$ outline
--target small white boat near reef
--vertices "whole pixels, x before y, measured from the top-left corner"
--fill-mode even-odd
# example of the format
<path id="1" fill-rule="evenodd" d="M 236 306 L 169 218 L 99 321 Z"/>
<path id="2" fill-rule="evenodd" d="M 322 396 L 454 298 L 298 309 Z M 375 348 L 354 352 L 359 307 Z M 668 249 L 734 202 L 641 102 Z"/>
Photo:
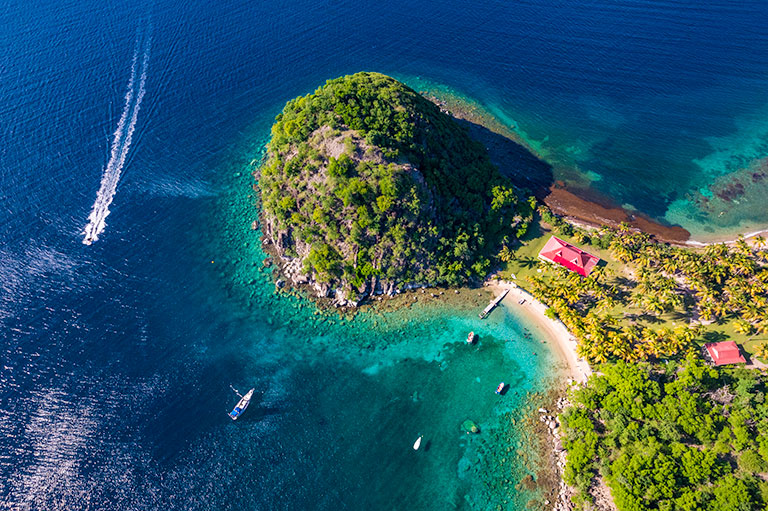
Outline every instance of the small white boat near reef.
<path id="1" fill-rule="evenodd" d="M 413 449 L 415 450 L 419 450 L 423 438 L 423 434 L 421 437 L 420 435 L 413 445 Z"/>

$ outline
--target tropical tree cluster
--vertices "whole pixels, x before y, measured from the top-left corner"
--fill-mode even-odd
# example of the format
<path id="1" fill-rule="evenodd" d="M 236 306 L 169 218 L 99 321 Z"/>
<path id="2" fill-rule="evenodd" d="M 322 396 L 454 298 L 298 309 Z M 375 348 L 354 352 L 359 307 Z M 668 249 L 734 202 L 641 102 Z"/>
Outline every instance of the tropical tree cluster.
<path id="1" fill-rule="evenodd" d="M 582 387 L 571 390 L 572 405 L 561 416 L 564 445 L 568 451 L 564 478 L 579 491 L 575 501 L 582 505 L 591 501 L 589 489 L 598 474 L 608 483 L 617 508 L 622 511 L 675 510 L 748 511 L 768 507 L 768 483 L 761 477 L 768 469 L 768 405 L 765 401 L 766 376 L 758 372 L 741 369 L 724 370 L 706 366 L 691 355 L 678 367 L 676 363 L 660 366 L 620 362 L 605 365 Z"/>
<path id="2" fill-rule="evenodd" d="M 625 227 L 616 232 L 611 241 L 610 248 L 614 256 L 620 261 L 633 264 L 638 270 L 638 282 L 647 283 L 642 291 L 650 297 L 652 311 L 660 311 L 674 309 L 683 306 L 682 300 L 669 295 L 680 296 L 680 292 L 689 293 L 693 299 L 690 309 L 705 321 L 736 319 L 737 328 L 746 333 L 768 333 L 768 270 L 766 266 L 765 242 L 763 238 L 757 238 L 752 247 L 741 237 L 731 246 L 722 243 L 709 245 L 700 250 L 687 249 L 656 242 L 645 233 L 632 232 Z"/>
<path id="3" fill-rule="evenodd" d="M 753 247 L 741 238 L 734 245 L 715 244 L 696 250 L 671 246 L 654 240 L 648 234 L 631 230 L 624 224 L 618 229 L 603 228 L 595 231 L 588 231 L 568 224 L 543 205 L 538 208 L 542 220 L 550 225 L 557 234 L 574 237 L 577 242 L 607 250 L 630 271 L 625 275 L 609 275 L 603 267 L 596 267 L 586 279 L 557 266 L 542 263 L 542 274 L 529 277 L 531 291 L 550 307 L 549 314 L 560 319 L 578 338 L 580 354 L 591 362 L 602 363 L 609 360 L 635 361 L 649 359 L 667 358 L 698 348 L 697 340 L 705 323 L 733 321 L 736 330 L 745 334 L 768 334 L 768 270 L 763 239 L 756 239 Z M 682 324 L 672 327 L 655 327 L 653 322 L 661 322 L 661 316 L 668 313 L 675 314 Z M 630 306 L 639 309 L 648 322 L 629 321 L 626 316 Z M 763 351 L 768 355 L 768 346 Z"/>
<path id="4" fill-rule="evenodd" d="M 626 288 L 609 280 L 605 267 L 596 267 L 586 278 L 558 266 L 546 265 L 544 274 L 529 277 L 530 290 L 538 298 L 549 306 L 547 314 L 551 317 L 560 319 L 579 340 L 577 349 L 580 356 L 594 363 L 603 363 L 609 360 L 637 361 L 652 358 L 667 358 L 696 347 L 695 340 L 700 332 L 700 326 L 679 325 L 673 328 L 655 328 L 639 324 L 627 324 L 614 311 L 618 304 L 628 301 Z"/>
<path id="5" fill-rule="evenodd" d="M 433 104 L 397 80 L 377 73 L 359 73 L 329 81 L 311 94 L 289 101 L 273 126 L 267 161 L 259 171 L 259 185 L 267 229 L 283 254 L 302 258 L 306 274 L 336 287 L 349 287 L 352 292 L 361 291 L 373 279 L 402 283 L 458 285 L 487 274 L 500 249 L 514 242 L 515 233 L 523 233 L 534 212 L 528 201 L 519 201 L 515 190 L 490 161 L 485 148 L 469 137 L 467 130 Z"/>

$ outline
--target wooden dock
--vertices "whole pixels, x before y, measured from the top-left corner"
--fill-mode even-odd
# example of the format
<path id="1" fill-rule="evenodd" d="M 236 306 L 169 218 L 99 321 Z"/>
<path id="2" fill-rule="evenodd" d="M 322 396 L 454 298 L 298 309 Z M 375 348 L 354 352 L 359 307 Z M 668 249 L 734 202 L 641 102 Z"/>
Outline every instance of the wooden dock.
<path id="1" fill-rule="evenodd" d="M 510 291 L 506 288 L 498 297 L 491 301 L 487 307 L 479 314 L 479 319 L 485 319 L 490 313 L 501 301 L 508 293 Z"/>

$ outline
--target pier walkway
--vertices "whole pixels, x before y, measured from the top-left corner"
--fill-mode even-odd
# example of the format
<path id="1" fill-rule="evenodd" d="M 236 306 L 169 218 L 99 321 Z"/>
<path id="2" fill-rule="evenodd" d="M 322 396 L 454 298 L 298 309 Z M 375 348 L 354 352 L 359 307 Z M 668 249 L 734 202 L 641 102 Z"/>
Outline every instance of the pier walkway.
<path id="1" fill-rule="evenodd" d="M 479 314 L 479 319 L 485 319 L 490 313 L 502 300 L 508 293 L 510 289 L 506 289 L 496 298 L 490 302 L 488 306 Z"/>

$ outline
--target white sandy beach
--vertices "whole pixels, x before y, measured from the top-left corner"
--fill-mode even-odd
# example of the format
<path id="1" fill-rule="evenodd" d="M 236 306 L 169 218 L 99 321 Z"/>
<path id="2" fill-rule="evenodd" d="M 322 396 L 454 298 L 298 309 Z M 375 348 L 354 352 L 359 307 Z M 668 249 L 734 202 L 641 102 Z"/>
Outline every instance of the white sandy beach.
<path id="1" fill-rule="evenodd" d="M 548 307 L 520 288 L 514 282 L 494 281 L 486 285 L 496 293 L 500 293 L 505 289 L 509 289 L 509 293 L 504 299 L 502 303 L 510 309 L 520 311 L 542 328 L 551 340 L 549 344 L 555 356 L 559 358 L 567 367 L 567 374 L 577 382 L 584 383 L 593 372 L 588 363 L 577 355 L 576 350 L 577 343 L 575 337 L 570 333 L 562 322 L 548 318 L 545 313 Z M 521 299 L 525 300 L 524 304 L 519 303 Z"/>

